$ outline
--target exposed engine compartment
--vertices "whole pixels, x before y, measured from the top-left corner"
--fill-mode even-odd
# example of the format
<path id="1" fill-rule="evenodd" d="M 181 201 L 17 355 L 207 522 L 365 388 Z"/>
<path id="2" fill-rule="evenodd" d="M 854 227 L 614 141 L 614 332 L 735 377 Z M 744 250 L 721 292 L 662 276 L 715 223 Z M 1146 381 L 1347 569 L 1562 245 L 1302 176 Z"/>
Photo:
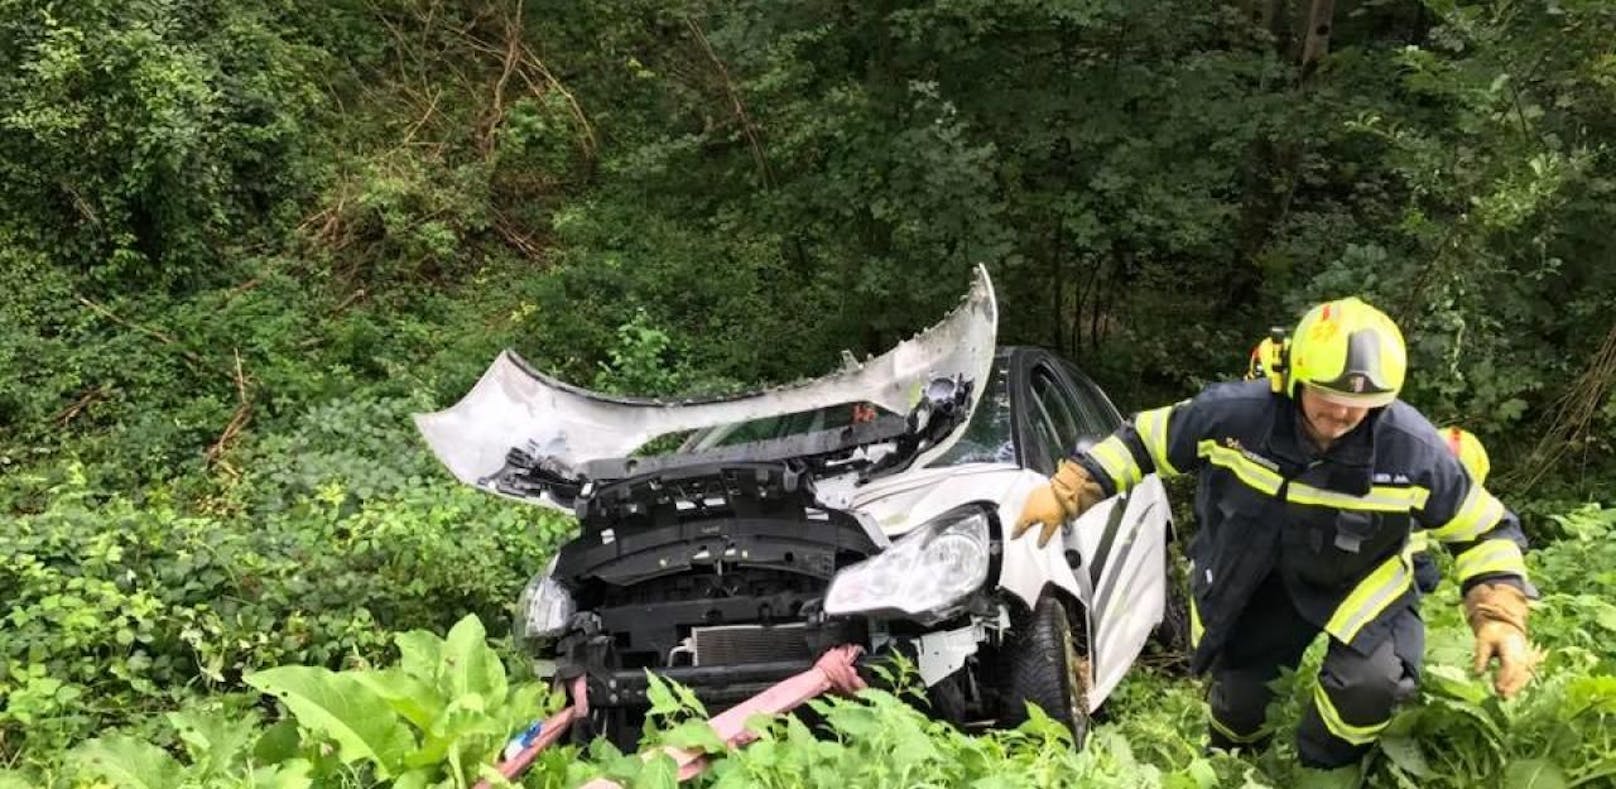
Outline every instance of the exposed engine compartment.
<path id="1" fill-rule="evenodd" d="M 561 548 L 553 577 L 572 592 L 580 610 L 592 612 L 610 643 L 609 655 L 596 646 L 584 660 L 605 660 L 614 670 L 812 659 L 827 646 L 848 640 L 851 623 L 827 623 L 817 610 L 832 576 L 840 568 L 876 553 L 878 540 L 850 514 L 818 505 L 810 476 L 791 462 L 718 464 L 619 480 L 591 491 L 582 534 Z"/>

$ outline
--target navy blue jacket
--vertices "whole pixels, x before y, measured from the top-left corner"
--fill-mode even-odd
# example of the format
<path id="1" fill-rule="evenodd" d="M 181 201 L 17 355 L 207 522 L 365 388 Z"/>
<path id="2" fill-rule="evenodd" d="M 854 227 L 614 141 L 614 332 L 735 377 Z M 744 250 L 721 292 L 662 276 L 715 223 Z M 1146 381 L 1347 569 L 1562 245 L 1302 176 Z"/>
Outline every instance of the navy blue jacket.
<path id="1" fill-rule="evenodd" d="M 1419 600 L 1411 562 L 1410 535 L 1419 530 L 1448 545 L 1455 557 L 1454 574 L 1465 587 L 1494 579 L 1525 588 L 1524 537 L 1515 516 L 1471 478 L 1421 413 L 1400 401 L 1372 411 L 1360 425 L 1320 454 L 1304 436 L 1299 405 L 1261 380 L 1214 384 L 1189 401 L 1140 413 L 1107 439 L 1075 457 L 1110 494 L 1125 492 L 1150 472 L 1166 476 L 1195 472 L 1200 477 L 1194 507 L 1199 524 L 1191 549 L 1192 639 L 1196 644 L 1194 670 L 1203 672 L 1223 647 L 1229 631 L 1260 581 L 1277 571 L 1302 616 L 1354 650 L 1367 654 L 1388 634 L 1393 615 Z"/>

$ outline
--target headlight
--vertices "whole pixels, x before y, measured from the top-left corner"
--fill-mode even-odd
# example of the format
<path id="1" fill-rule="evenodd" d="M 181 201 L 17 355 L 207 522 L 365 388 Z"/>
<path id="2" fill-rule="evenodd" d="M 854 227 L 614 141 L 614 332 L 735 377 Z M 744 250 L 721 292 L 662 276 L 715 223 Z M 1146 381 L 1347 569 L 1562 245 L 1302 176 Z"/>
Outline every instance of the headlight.
<path id="1" fill-rule="evenodd" d="M 545 571 L 531 579 L 519 597 L 512 631 L 517 638 L 524 641 L 558 637 L 563 633 L 569 620 L 576 611 L 576 604 L 571 594 L 552 577 L 558 561 L 553 557 Z"/>
<path id="2" fill-rule="evenodd" d="M 988 578 L 990 563 L 989 519 L 985 510 L 974 506 L 952 510 L 896 540 L 884 552 L 843 569 L 832 580 L 824 602 L 824 611 L 834 615 L 864 613 L 879 610 L 895 610 L 911 615 L 934 613 L 954 604 L 983 585 Z"/>

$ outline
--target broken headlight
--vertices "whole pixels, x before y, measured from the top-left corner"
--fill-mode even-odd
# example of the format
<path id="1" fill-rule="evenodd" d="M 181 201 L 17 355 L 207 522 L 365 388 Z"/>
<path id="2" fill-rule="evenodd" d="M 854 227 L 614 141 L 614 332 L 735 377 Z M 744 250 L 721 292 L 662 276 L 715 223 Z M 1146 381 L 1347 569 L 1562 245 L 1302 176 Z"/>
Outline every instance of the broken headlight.
<path id="1" fill-rule="evenodd" d="M 989 513 L 981 507 L 971 506 L 954 509 L 897 539 L 884 552 L 841 570 L 832 580 L 824 602 L 824 610 L 833 616 L 895 610 L 909 615 L 940 615 L 986 583 L 991 563 Z"/>
<path id="2" fill-rule="evenodd" d="M 512 632 L 520 641 L 531 644 L 535 641 L 556 638 L 563 634 L 568 622 L 576 611 L 576 604 L 570 592 L 552 577 L 558 561 L 553 557 L 545 571 L 531 579 L 519 597 Z"/>

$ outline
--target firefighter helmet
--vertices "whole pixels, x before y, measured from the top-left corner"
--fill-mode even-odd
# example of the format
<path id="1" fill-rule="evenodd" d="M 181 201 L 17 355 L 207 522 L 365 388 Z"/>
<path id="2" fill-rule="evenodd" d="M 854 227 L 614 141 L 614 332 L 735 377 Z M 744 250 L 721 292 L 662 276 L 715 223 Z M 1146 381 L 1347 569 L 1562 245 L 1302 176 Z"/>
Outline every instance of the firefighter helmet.
<path id="1" fill-rule="evenodd" d="M 1440 433 L 1448 447 L 1459 460 L 1476 484 L 1483 484 L 1490 470 L 1490 460 L 1485 448 L 1474 434 L 1456 425 L 1441 429 Z"/>
<path id="2" fill-rule="evenodd" d="M 1298 386 L 1305 386 L 1333 401 L 1353 406 L 1373 408 L 1387 405 L 1396 398 L 1404 382 L 1406 371 L 1406 350 L 1400 330 L 1383 312 L 1354 297 L 1317 304 L 1305 314 L 1297 326 L 1290 344 L 1288 393 L 1296 398 Z"/>

